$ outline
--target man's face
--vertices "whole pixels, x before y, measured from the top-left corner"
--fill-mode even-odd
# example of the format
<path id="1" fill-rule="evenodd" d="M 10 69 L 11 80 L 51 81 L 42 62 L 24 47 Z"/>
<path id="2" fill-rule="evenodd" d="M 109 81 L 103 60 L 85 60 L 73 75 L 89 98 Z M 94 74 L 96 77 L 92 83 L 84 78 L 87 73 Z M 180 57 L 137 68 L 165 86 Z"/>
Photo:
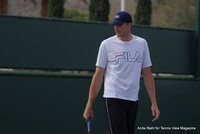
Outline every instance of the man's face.
<path id="1" fill-rule="evenodd" d="M 115 32 L 118 37 L 124 37 L 130 34 L 131 23 L 124 23 L 121 25 L 114 25 Z"/>

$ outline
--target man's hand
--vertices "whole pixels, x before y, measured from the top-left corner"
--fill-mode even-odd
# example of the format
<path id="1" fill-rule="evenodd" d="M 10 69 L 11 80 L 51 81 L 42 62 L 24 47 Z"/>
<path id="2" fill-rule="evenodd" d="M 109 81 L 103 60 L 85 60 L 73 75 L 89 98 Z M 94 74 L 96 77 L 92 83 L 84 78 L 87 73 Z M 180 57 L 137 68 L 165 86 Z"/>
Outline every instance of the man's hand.
<path id="1" fill-rule="evenodd" d="M 94 117 L 94 113 L 91 107 L 86 107 L 84 112 L 83 117 L 86 121 L 87 122 L 89 118 L 93 118 Z"/>
<path id="2" fill-rule="evenodd" d="M 154 116 L 154 119 L 151 121 L 154 122 L 159 119 L 160 113 L 159 109 L 158 108 L 156 104 L 156 106 L 152 105 L 151 108 L 152 112 L 152 116 Z"/>

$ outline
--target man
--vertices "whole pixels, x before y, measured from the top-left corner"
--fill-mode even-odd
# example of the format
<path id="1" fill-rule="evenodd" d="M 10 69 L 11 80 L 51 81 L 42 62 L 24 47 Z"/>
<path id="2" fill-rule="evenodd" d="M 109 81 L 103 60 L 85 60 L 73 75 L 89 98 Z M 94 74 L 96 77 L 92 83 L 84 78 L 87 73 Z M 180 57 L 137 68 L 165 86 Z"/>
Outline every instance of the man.
<path id="1" fill-rule="evenodd" d="M 156 96 L 155 90 L 154 79 L 151 72 L 150 66 L 152 66 L 148 46 L 146 40 L 140 37 L 131 34 L 132 20 L 131 15 L 128 13 L 123 11 L 116 14 L 113 22 L 116 35 L 105 40 L 101 43 L 98 54 L 97 59 L 96 66 L 96 70 L 91 82 L 88 100 L 83 116 L 86 121 L 90 118 L 94 117 L 92 106 L 99 92 L 102 83 L 104 78 L 104 94 L 106 110 L 106 130 L 107 134 L 134 134 L 136 117 L 138 109 L 138 98 L 141 70 L 143 75 L 145 85 L 152 105 L 151 106 L 152 115 L 154 116 L 152 122 L 156 121 L 159 118 L 160 112 L 157 105 Z"/>

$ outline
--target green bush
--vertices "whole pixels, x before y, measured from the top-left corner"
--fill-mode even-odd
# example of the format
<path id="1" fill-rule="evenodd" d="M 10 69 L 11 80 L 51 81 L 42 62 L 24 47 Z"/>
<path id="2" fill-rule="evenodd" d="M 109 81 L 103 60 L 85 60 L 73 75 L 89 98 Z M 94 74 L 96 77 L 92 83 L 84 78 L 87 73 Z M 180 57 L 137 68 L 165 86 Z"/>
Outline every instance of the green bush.
<path id="1" fill-rule="evenodd" d="M 86 13 L 82 12 L 78 11 L 80 10 L 74 9 L 68 9 L 64 11 L 64 13 L 63 18 L 77 20 L 88 20 L 87 16 L 88 16 Z"/>
<path id="2" fill-rule="evenodd" d="M 64 0 L 50 0 L 49 3 L 48 8 L 49 8 L 48 12 L 48 16 L 51 17 L 63 18 L 63 14 L 64 8 L 63 9 Z"/>
<path id="3" fill-rule="evenodd" d="M 152 6 L 151 0 L 139 0 L 136 8 L 135 20 L 135 24 L 146 25 L 150 25 L 151 23 L 151 19 L 152 9 L 151 4 Z"/>
<path id="4" fill-rule="evenodd" d="M 90 0 L 89 13 L 89 20 L 94 21 L 101 21 L 106 22 L 110 19 L 108 17 L 110 10 L 110 5 L 109 0 Z"/>

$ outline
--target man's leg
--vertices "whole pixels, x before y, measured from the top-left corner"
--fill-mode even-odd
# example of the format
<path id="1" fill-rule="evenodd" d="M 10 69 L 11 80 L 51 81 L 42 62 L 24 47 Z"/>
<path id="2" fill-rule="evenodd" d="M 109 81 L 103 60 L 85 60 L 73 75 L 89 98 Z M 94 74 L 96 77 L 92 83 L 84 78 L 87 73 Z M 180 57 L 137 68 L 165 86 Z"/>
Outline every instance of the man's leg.
<path id="1" fill-rule="evenodd" d="M 135 134 L 135 127 L 137 114 L 138 108 L 138 101 L 134 102 L 135 101 L 129 101 L 127 107 L 127 124 L 128 134 Z"/>
<path id="2" fill-rule="evenodd" d="M 105 102 L 106 118 L 106 134 L 128 134 L 127 127 L 126 114 L 124 104 L 123 105 L 124 101 L 123 100 L 111 98 L 105 98 Z"/>

